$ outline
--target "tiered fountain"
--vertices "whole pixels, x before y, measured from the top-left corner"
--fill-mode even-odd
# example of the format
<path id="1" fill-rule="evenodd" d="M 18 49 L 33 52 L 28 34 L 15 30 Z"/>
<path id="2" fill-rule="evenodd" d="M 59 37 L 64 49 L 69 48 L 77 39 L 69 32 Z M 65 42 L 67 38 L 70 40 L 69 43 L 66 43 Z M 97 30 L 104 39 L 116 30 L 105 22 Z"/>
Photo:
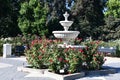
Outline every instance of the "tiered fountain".
<path id="1" fill-rule="evenodd" d="M 64 43 L 64 44 L 62 44 L 60 44 L 58 45 L 64 47 L 64 45 L 65 44 L 67 46 L 73 46 L 69 43 L 72 39 L 73 40 L 77 37 L 80 32 L 78 31 L 68 31 L 69 27 L 73 24 L 73 21 L 68 21 L 68 19 L 69 15 L 66 11 L 65 14 L 62 15 L 66 18 L 65 19 L 64 21 L 60 21 L 60 24 L 63 26 L 64 30 L 65 31 L 53 31 L 54 36 L 57 38 L 62 39 L 63 43 Z"/>

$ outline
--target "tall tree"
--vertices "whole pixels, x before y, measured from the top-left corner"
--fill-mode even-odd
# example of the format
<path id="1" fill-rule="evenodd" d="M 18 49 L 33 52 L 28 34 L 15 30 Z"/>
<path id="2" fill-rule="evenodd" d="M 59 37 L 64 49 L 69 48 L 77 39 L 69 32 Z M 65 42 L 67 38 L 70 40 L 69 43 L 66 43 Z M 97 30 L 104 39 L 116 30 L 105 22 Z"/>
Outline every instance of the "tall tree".
<path id="1" fill-rule="evenodd" d="M 17 6 L 14 5 L 18 2 L 16 0 L 16 2 L 13 0 L 0 0 L 0 37 L 1 37 L 16 36 L 19 32 L 20 34 L 20 31 L 17 25 L 17 10 L 16 12 Z"/>
<path id="2" fill-rule="evenodd" d="M 67 12 L 71 11 L 67 8 L 71 7 L 73 0 L 41 0 L 39 1 L 43 3 L 41 4 L 47 4 L 48 8 L 47 21 L 46 23 L 48 27 L 49 35 L 49 36 L 54 34 L 52 34 L 52 31 L 59 30 L 63 30 L 63 28 L 59 23 L 60 20 L 64 20 L 63 13 L 64 15 L 65 11 L 69 11 Z"/>
<path id="3" fill-rule="evenodd" d="M 105 14 L 108 18 L 109 15 L 116 17 L 114 18 L 120 18 L 120 0 L 108 0 L 106 4 L 107 6 L 107 12 L 106 10 Z"/>
<path id="4" fill-rule="evenodd" d="M 49 30 L 50 35 L 54 35 L 52 33 L 52 31 L 59 30 L 63 30 L 63 28 L 59 23 L 59 21 L 64 19 L 63 15 L 65 12 L 66 10 L 67 12 L 66 4 L 66 0 L 46 0 L 49 8 L 48 18 L 47 22 Z"/>
<path id="5" fill-rule="evenodd" d="M 120 38 L 120 19 L 116 19 L 115 17 L 111 16 L 110 16 L 105 18 L 106 22 L 106 26 L 105 24 L 104 27 L 103 31 L 104 31 L 102 38 L 104 40 L 108 40 L 115 39 L 113 40 L 118 39 Z"/>
<path id="6" fill-rule="evenodd" d="M 47 13 L 47 8 L 45 4 L 44 4 L 39 0 L 27 0 L 29 1 L 25 1 L 21 4 L 21 8 L 19 12 L 20 12 L 20 15 L 18 20 L 18 24 L 20 28 L 24 35 L 29 34 L 36 34 L 40 36 L 45 35 L 48 33 L 48 28 L 46 27 Z"/>
<path id="7" fill-rule="evenodd" d="M 107 9 L 105 13 L 105 18 L 106 16 L 105 21 L 106 19 L 106 25 L 104 27 L 104 34 L 103 38 L 106 40 L 112 39 L 116 39 L 120 38 L 120 0 L 108 0 L 106 4 Z"/>
<path id="8" fill-rule="evenodd" d="M 72 29 L 78 30 L 82 33 L 80 33 L 80 37 L 81 37 L 83 38 L 92 36 L 93 39 L 98 39 L 98 38 L 101 34 L 101 26 L 104 25 L 104 21 L 103 6 L 103 1 L 101 0 L 75 0 L 75 3 L 72 9 L 72 13 L 74 21 L 73 27 Z"/>

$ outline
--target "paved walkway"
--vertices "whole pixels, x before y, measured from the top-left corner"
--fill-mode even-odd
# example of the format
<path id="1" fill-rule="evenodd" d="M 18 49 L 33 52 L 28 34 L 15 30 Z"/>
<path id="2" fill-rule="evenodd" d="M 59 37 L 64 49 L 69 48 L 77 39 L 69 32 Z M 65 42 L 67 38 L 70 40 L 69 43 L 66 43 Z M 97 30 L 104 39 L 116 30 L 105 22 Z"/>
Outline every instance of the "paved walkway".
<path id="1" fill-rule="evenodd" d="M 95 75 L 89 75 L 80 79 L 76 79 L 79 80 L 120 80 L 120 58 L 117 58 L 113 57 L 115 58 L 107 57 L 106 56 L 107 61 L 105 62 L 103 66 L 111 68 L 116 70 L 117 72 L 115 74 L 101 75 L 93 74 Z"/>
<path id="2" fill-rule="evenodd" d="M 56 80 L 48 77 L 42 76 L 44 75 L 40 75 L 33 73 L 29 73 L 21 72 L 17 71 L 17 67 L 22 66 L 27 64 L 25 58 L 26 57 L 22 57 L 8 58 L 2 58 L 1 56 L 0 61 L 0 80 Z M 106 57 L 107 60 L 103 66 L 107 66 L 113 68 L 117 70 L 117 73 L 113 74 L 103 75 L 94 75 L 96 74 L 92 75 L 89 75 L 85 77 L 78 79 L 75 80 L 120 80 L 120 58 L 114 58 Z"/>
<path id="3" fill-rule="evenodd" d="M 17 58 L 3 58 L 5 59 L 1 58 L 0 59 L 0 80 L 55 80 L 50 78 L 44 77 L 40 77 L 32 76 L 34 77 L 29 76 L 29 73 L 21 72 L 17 71 L 17 67 L 22 66 L 26 64 L 26 61 L 24 57 L 19 58 L 15 57 Z"/>

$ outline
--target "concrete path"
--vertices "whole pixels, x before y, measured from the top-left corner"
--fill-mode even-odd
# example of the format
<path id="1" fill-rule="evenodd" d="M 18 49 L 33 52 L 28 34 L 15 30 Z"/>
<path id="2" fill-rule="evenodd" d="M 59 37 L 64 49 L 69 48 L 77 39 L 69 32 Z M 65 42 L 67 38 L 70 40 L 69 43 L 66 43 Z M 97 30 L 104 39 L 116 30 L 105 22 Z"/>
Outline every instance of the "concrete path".
<path id="1" fill-rule="evenodd" d="M 0 80 L 55 80 L 50 78 L 45 77 L 41 77 L 29 76 L 30 74 L 29 73 L 21 72 L 17 71 L 17 67 L 22 66 L 26 64 L 27 64 L 25 58 L 24 57 L 20 58 L 16 58 L 18 57 L 14 58 L 0 58 Z"/>
<path id="2" fill-rule="evenodd" d="M 17 71 L 17 67 L 26 65 L 27 63 L 25 57 L 21 57 L 7 58 L 2 58 L 1 56 L 0 61 L 0 80 L 56 80 L 45 76 L 33 73 L 29 73 L 21 72 Z M 120 80 L 120 58 L 116 58 L 106 57 L 107 60 L 103 66 L 107 66 L 111 68 L 115 68 L 113 69 L 117 70 L 117 73 L 113 74 L 103 75 L 95 75 L 97 74 L 92 75 L 88 75 L 82 78 L 78 79 L 75 80 Z"/>
<path id="3" fill-rule="evenodd" d="M 76 79 L 79 80 L 120 80 L 120 58 L 112 57 L 105 57 L 107 60 L 104 64 L 103 66 L 106 67 L 108 67 L 116 70 L 118 72 L 114 74 L 102 75 L 93 74 L 95 75 L 89 75 L 80 79 Z"/>

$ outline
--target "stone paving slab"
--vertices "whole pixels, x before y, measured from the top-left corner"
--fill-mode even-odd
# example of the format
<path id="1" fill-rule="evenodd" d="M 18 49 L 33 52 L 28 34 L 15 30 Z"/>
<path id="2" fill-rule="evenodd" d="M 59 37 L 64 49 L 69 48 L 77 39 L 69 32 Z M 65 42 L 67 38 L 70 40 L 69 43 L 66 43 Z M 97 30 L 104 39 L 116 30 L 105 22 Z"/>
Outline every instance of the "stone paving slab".
<path id="1" fill-rule="evenodd" d="M 23 66 L 23 64 L 27 64 L 25 60 L 22 60 L 25 58 L 3 58 L 5 59 L 1 58 L 0 59 L 0 66 L 2 66 L 0 69 L 0 80 L 55 80 L 47 77 L 25 77 L 25 76 L 30 74 L 28 73 L 26 73 L 17 71 L 17 67 L 19 66 Z"/>
<path id="2" fill-rule="evenodd" d="M 98 77 L 100 76 L 96 77 L 90 77 L 79 79 L 76 80 L 107 80 L 103 77 Z"/>
<path id="3" fill-rule="evenodd" d="M 114 63 L 120 63 L 120 58 L 114 57 L 105 57 L 106 61 L 105 64 Z"/>
<path id="4" fill-rule="evenodd" d="M 19 58 L 15 57 L 17 58 L 0 58 L 0 80 L 56 80 L 48 77 L 47 77 L 36 75 L 35 76 L 32 74 L 21 72 L 17 71 L 17 67 L 22 66 L 25 64 L 27 64 L 25 58 L 26 57 L 17 57 Z M 103 75 L 88 75 L 82 78 L 78 79 L 75 80 L 120 80 L 120 58 L 116 58 L 106 57 L 107 60 L 103 66 L 106 66 L 113 69 L 117 70 L 117 73 L 113 74 Z"/>
<path id="5" fill-rule="evenodd" d="M 12 67 L 13 65 L 2 63 L 0 63 L 0 68 Z"/>
<path id="6" fill-rule="evenodd" d="M 34 78 L 30 77 L 32 78 L 26 78 L 14 79 L 12 80 L 56 80 L 48 77 L 46 77 Z"/>

